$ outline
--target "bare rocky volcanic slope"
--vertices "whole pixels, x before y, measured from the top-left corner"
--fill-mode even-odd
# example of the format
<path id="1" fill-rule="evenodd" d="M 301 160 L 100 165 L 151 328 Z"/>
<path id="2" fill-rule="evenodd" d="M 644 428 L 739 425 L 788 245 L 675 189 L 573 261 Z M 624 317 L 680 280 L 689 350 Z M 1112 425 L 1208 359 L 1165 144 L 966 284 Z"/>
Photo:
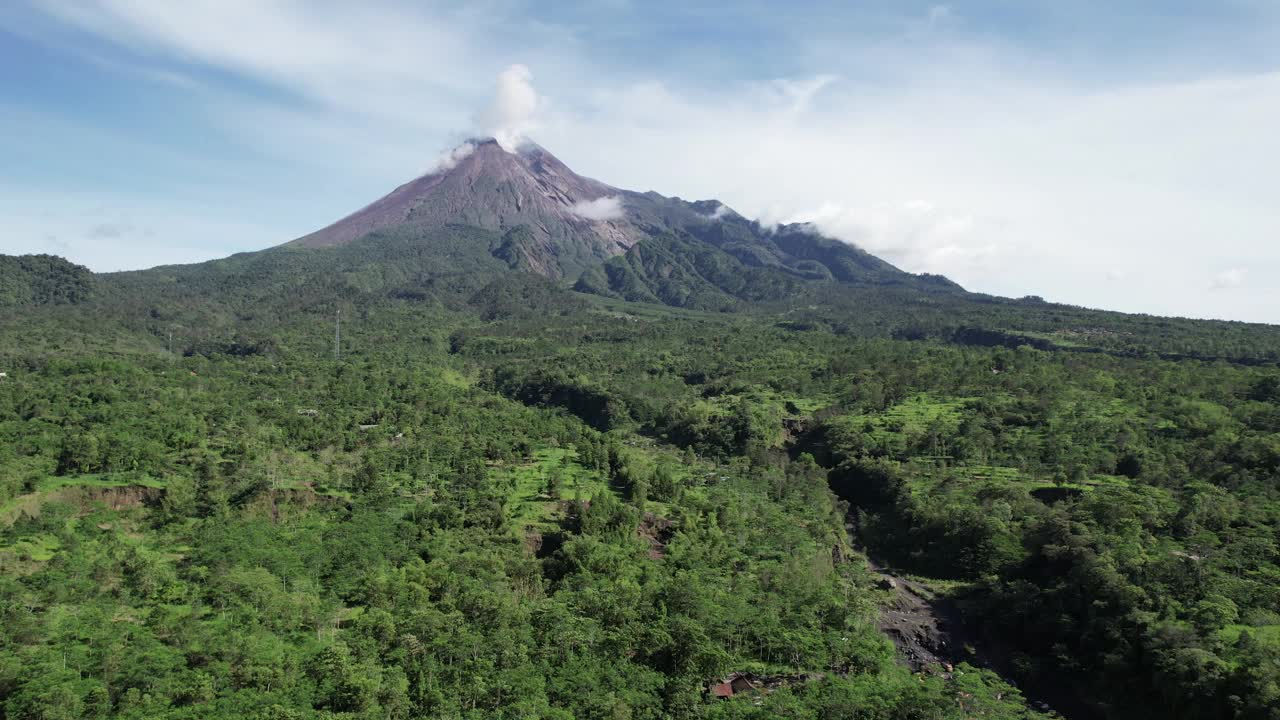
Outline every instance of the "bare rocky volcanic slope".
<path id="1" fill-rule="evenodd" d="M 477 250 L 505 262 L 510 269 L 535 272 L 551 279 L 575 280 L 577 290 L 628 299 L 704 308 L 726 308 L 741 300 L 777 299 L 812 281 L 864 285 L 905 285 L 931 290 L 959 290 L 946 279 L 909 274 L 856 247 L 825 236 L 809 225 L 762 226 L 711 200 L 692 202 L 651 192 L 626 191 L 578 174 L 533 142 L 512 153 L 491 139 L 473 141 L 457 149 L 443 168 L 405 184 L 379 200 L 325 228 L 287 244 L 292 247 L 313 248 L 344 246 L 367 237 L 392 236 L 444 247 L 454 229 L 478 228 L 492 236 Z"/>
<path id="2" fill-rule="evenodd" d="M 293 241 L 290 245 L 312 247 L 342 245 L 391 226 L 418 225 L 427 229 L 447 225 L 467 225 L 506 233 L 523 225 L 526 230 L 513 239 L 507 251 L 514 263 L 550 277 L 560 277 L 626 251 L 647 234 L 628 218 L 623 207 L 640 196 L 576 174 L 546 150 L 531 143 L 516 152 L 508 152 L 492 139 L 471 142 L 473 149 L 451 166 L 410 181 L 377 201 L 327 227 Z"/>

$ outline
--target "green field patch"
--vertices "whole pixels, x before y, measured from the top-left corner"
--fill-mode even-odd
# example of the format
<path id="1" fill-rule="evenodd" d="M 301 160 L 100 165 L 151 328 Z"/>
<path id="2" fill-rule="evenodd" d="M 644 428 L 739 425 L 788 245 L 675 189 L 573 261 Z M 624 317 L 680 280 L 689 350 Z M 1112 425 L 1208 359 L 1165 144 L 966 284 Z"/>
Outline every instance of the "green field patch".
<path id="1" fill-rule="evenodd" d="M 1129 482 L 1127 478 L 1107 475 L 1096 475 L 1080 482 L 1059 482 L 1042 478 L 1032 481 L 1028 485 L 1031 490 L 1055 488 L 1063 488 L 1088 492 L 1107 487 L 1126 487 Z"/>
<path id="2" fill-rule="evenodd" d="M 804 396 L 780 392 L 765 386 L 756 386 L 744 391 L 728 392 L 698 400 L 694 405 L 701 408 L 708 414 L 724 414 L 735 409 L 740 402 L 744 400 L 763 411 L 779 417 L 811 415 L 834 404 L 835 400 L 834 396 L 827 394 Z"/>
<path id="3" fill-rule="evenodd" d="M 1077 415 L 1082 418 L 1093 420 L 1111 420 L 1138 417 L 1139 409 L 1131 402 L 1122 398 L 1110 397 L 1097 392 L 1077 390 L 1069 394 L 1069 398 L 1063 401 L 1061 412 L 1065 416 Z"/>
<path id="4" fill-rule="evenodd" d="M 922 433 L 938 423 L 946 432 L 955 432 L 963 418 L 963 409 L 975 398 L 936 399 L 925 393 L 921 393 L 896 404 L 879 413 L 846 416 L 840 419 L 852 428 L 864 430 L 870 428 L 873 435 L 885 435 L 901 433 Z"/>
<path id="5" fill-rule="evenodd" d="M 0 526 L 8 526 L 18 519 L 23 513 L 35 514 L 43 503 L 49 500 L 61 499 L 66 491 L 138 487 L 158 489 L 167 486 L 162 480 L 144 474 L 134 473 L 104 473 L 69 476 L 57 476 L 45 478 L 37 483 L 34 491 L 13 498 L 0 505 Z"/>
<path id="6" fill-rule="evenodd" d="M 1027 480 L 1018 468 L 1002 466 L 982 465 L 964 465 L 955 467 L 956 473 L 968 481 L 986 481 L 1022 483 Z"/>
<path id="7" fill-rule="evenodd" d="M 458 371 L 448 368 L 443 368 L 440 372 L 439 379 L 446 385 L 461 389 L 468 389 L 474 385 L 472 379 Z"/>
<path id="8" fill-rule="evenodd" d="M 1086 484 L 1092 488 L 1115 487 L 1128 487 L 1131 483 L 1129 478 L 1122 476 L 1098 474 L 1090 477 Z"/>
<path id="9" fill-rule="evenodd" d="M 1218 634 L 1220 639 L 1227 644 L 1234 645 L 1245 631 L 1249 632 L 1259 644 L 1269 647 L 1280 648 L 1280 624 L 1274 625 L 1253 626 L 1245 625 L 1229 625 L 1221 629 Z"/>
<path id="10" fill-rule="evenodd" d="M 46 492 L 75 487 L 98 488 L 137 487 L 162 488 L 166 485 L 164 481 L 144 474 L 132 473 L 102 473 L 55 477 L 48 478 L 37 485 L 37 490 Z"/>
<path id="11" fill-rule="evenodd" d="M 785 403 L 796 409 L 800 415 L 811 415 L 833 404 L 834 400 L 831 396 L 823 395 L 811 397 L 788 396 L 784 398 Z"/>
<path id="12" fill-rule="evenodd" d="M 963 418 L 962 411 L 973 398 L 936 399 L 925 393 L 921 393 L 895 405 L 880 414 L 879 418 L 885 424 L 901 426 L 902 430 L 920 432 L 926 431 L 930 426 L 940 423 L 948 432 L 955 432 Z"/>
<path id="13" fill-rule="evenodd" d="M 975 488 L 988 484 L 1016 486 L 1028 492 L 1050 489 L 1061 489 L 1088 492 L 1107 487 L 1126 487 L 1130 481 L 1125 477 L 1108 475 L 1095 475 L 1081 482 L 1069 482 L 1061 483 L 1043 476 L 1031 475 L 1017 468 L 1004 466 L 967 464 L 944 467 L 931 467 L 926 464 L 914 463 L 911 474 L 913 479 L 910 488 L 916 494 L 942 490 Z"/>
<path id="14" fill-rule="evenodd" d="M 507 487 L 507 509 L 514 528 L 521 529 L 531 526 L 551 526 L 561 502 L 574 499 L 588 500 L 610 489 L 604 474 L 580 464 L 576 450 L 569 448 L 543 448 L 534 452 L 531 461 L 515 465 L 491 467 L 490 472 L 495 481 Z M 552 497 L 551 492 L 553 481 L 558 478 L 559 498 Z"/>
<path id="15" fill-rule="evenodd" d="M 1083 334 L 1070 331 L 1058 331 L 1050 332 L 1015 330 L 1007 330 L 1011 334 L 1036 339 L 1048 341 L 1061 348 L 1085 348 L 1094 347 Z"/>
<path id="16" fill-rule="evenodd" d="M 945 399 L 935 398 L 925 393 L 920 393 L 877 413 L 851 414 L 834 419 L 829 424 L 835 435 L 835 445 L 844 444 L 839 436 L 861 436 L 889 455 L 902 457 L 917 439 L 935 430 L 942 438 L 955 434 L 964 418 L 964 410 L 975 398 L 955 398 Z M 942 457 L 934 459 L 946 460 Z"/>
<path id="17" fill-rule="evenodd" d="M 18 560 L 36 562 L 47 562 L 53 558 L 62 545 L 60 539 L 48 533 L 25 537 L 16 541 L 9 547 L 2 550 L 14 554 Z"/>

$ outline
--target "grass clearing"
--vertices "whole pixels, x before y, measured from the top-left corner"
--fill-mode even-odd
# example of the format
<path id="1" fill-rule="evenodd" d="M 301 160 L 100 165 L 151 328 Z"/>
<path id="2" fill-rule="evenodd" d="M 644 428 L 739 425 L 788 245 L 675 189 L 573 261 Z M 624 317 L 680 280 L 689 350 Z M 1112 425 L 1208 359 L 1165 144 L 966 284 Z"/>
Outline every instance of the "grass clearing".
<path id="1" fill-rule="evenodd" d="M 922 438 L 935 429 L 940 437 L 945 437 L 956 433 L 964 417 L 964 411 L 973 398 L 958 398 L 940 399 L 921 392 L 880 412 L 846 415 L 831 421 L 830 426 L 839 435 L 862 436 L 886 455 L 901 457 Z"/>
<path id="2" fill-rule="evenodd" d="M 1229 644 L 1235 644 L 1244 632 L 1249 632 L 1257 642 L 1265 646 L 1280 647 L 1280 625 L 1251 626 L 1247 625 L 1229 625 L 1219 630 L 1219 638 Z"/>
<path id="3" fill-rule="evenodd" d="M 472 379 L 460 372 L 450 368 L 441 369 L 439 377 L 442 382 L 448 386 L 460 389 L 470 389 L 474 384 Z"/>
<path id="4" fill-rule="evenodd" d="M 37 490 L 46 492 L 73 487 L 111 488 L 120 487 L 138 487 L 161 488 L 165 487 L 166 483 L 160 479 L 145 475 L 134 473 L 102 473 L 48 478 L 37 485 Z"/>
<path id="5" fill-rule="evenodd" d="M 16 555 L 20 561 L 47 562 L 53 558 L 62 546 L 61 541 L 56 536 L 49 534 L 40 534 L 22 538 L 14 543 L 11 547 L 5 549 Z"/>
<path id="6" fill-rule="evenodd" d="M 791 405 L 802 415 L 811 415 L 832 405 L 835 400 L 830 396 L 822 395 L 824 396 L 809 397 L 789 396 L 785 398 L 785 402 Z"/>
<path id="7" fill-rule="evenodd" d="M 579 463 L 576 450 L 569 448 L 544 448 L 535 451 L 530 462 L 507 466 L 498 465 L 490 467 L 491 476 L 508 487 L 508 513 L 515 528 L 520 529 L 531 526 L 547 527 L 552 525 L 560 501 L 578 499 L 587 500 L 611 489 L 604 474 Z M 559 476 L 559 499 L 553 498 L 548 492 L 550 481 Z"/>
<path id="8" fill-rule="evenodd" d="M 1005 466 L 962 464 L 943 467 L 932 467 L 922 464 L 913 464 L 911 475 L 913 481 L 911 487 L 913 493 L 919 494 L 940 491 L 959 490 L 967 491 L 987 483 L 1005 486 L 1015 486 L 1028 492 L 1040 490 L 1065 490 L 1085 493 L 1108 487 L 1125 487 L 1130 483 L 1126 477 L 1107 475 L 1095 475 L 1082 482 L 1059 483 L 1041 476 L 1030 475 L 1017 468 Z"/>
<path id="9" fill-rule="evenodd" d="M 879 413 L 845 416 L 838 421 L 851 430 L 867 432 L 879 441 L 906 434 L 922 434 L 938 423 L 946 432 L 954 433 L 963 419 L 963 409 L 976 398 L 936 399 L 925 393 L 920 393 L 894 405 Z"/>
<path id="10" fill-rule="evenodd" d="M 59 494 L 69 490 L 141 487 L 158 489 L 167 486 L 164 481 L 147 475 L 135 473 L 104 473 L 69 476 L 51 476 L 37 482 L 34 491 L 14 497 L 0 505 L 0 527 L 11 525 L 24 513 L 33 514 L 48 500 L 61 499 Z"/>

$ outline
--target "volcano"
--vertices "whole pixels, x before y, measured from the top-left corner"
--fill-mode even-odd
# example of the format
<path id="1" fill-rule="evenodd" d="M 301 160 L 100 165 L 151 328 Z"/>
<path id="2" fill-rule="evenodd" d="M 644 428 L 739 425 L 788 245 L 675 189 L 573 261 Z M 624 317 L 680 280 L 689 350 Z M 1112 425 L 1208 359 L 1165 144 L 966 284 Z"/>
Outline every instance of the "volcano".
<path id="1" fill-rule="evenodd" d="M 513 250 L 527 268 L 554 279 L 622 253 L 648 234 L 628 218 L 625 207 L 636 195 L 575 173 L 553 155 L 534 143 L 527 143 L 515 152 L 509 152 L 493 139 L 470 141 L 453 152 L 447 166 L 404 184 L 382 198 L 330 225 L 291 243 L 309 248 L 346 244 L 386 227 L 415 224 L 425 230 L 448 225 L 463 225 L 501 232 L 524 227 L 526 231 L 519 247 Z"/>
<path id="2" fill-rule="evenodd" d="M 910 274 L 849 244 L 822 235 L 812 226 L 800 224 L 767 227 L 746 219 L 715 200 L 691 202 L 657 193 L 626 190 L 577 174 L 544 148 L 528 141 L 512 152 L 493 139 L 478 139 L 456 147 L 438 169 L 402 185 L 380 199 L 326 227 L 286 244 L 295 248 L 320 248 L 349 245 L 392 232 L 429 244 L 453 229 L 478 229 L 498 237 L 484 251 L 515 269 L 536 273 L 553 280 L 573 281 L 579 291 L 643 301 L 724 308 L 736 300 L 776 299 L 811 281 L 867 285 L 909 285 L 934 290 L 959 288 L 942 277 Z"/>

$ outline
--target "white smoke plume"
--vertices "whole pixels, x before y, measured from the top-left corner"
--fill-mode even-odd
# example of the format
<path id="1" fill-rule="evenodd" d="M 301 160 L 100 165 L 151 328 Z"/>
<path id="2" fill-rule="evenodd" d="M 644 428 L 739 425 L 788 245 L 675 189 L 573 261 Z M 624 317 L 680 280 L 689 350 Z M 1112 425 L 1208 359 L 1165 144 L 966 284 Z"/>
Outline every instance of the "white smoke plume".
<path id="1" fill-rule="evenodd" d="M 526 134 L 533 125 L 534 116 L 538 108 L 539 98 L 532 84 L 533 77 L 529 68 L 521 64 L 514 64 L 498 75 L 495 93 L 492 103 L 477 118 L 481 131 L 492 136 L 506 152 L 515 152 L 526 139 Z"/>
<path id="2" fill-rule="evenodd" d="M 569 209 L 572 213 L 586 219 L 599 221 L 617 219 L 623 217 L 623 211 L 620 199 L 616 196 L 607 196 L 588 201 L 580 201 L 572 205 Z"/>
<path id="3" fill-rule="evenodd" d="M 462 160 L 474 152 L 475 146 L 472 142 L 465 142 L 441 154 L 435 161 L 427 172 L 437 172 L 446 171 L 452 169 Z"/>

